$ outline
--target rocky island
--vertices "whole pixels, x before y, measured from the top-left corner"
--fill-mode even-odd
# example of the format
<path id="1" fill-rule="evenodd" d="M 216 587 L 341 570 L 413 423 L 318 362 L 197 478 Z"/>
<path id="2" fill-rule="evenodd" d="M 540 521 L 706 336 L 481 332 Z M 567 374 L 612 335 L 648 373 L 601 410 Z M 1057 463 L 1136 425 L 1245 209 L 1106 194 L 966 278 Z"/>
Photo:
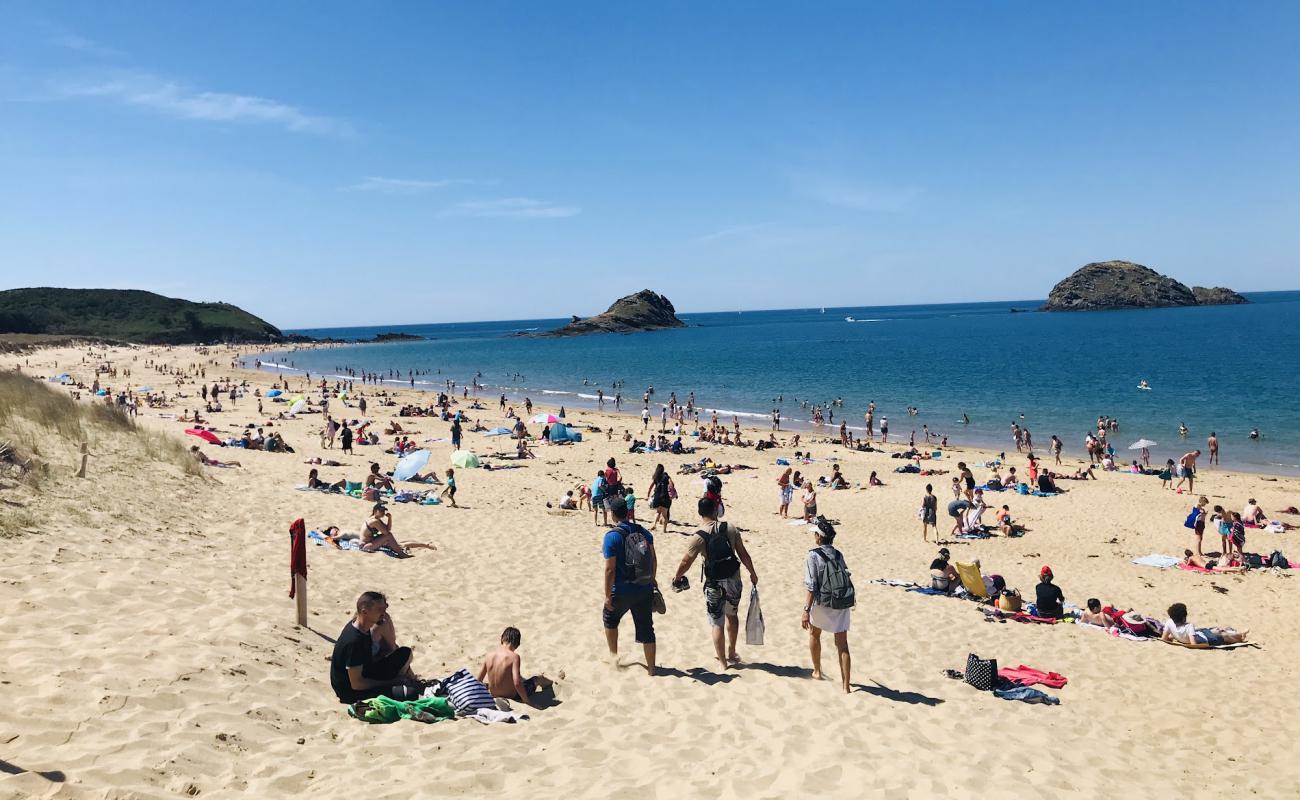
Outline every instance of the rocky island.
<path id="1" fill-rule="evenodd" d="M 1239 304 L 1250 302 L 1235 291 L 1225 288 L 1189 287 L 1148 267 L 1128 261 L 1107 261 L 1087 264 L 1059 283 L 1051 290 L 1047 302 L 1040 310 L 1057 311 L 1152 308 L 1206 305 Z"/>
<path id="2" fill-rule="evenodd" d="M 641 331 L 686 327 L 685 323 L 676 317 L 674 305 L 664 296 L 649 290 L 643 290 L 615 301 L 605 312 L 585 319 L 573 316 L 571 322 L 560 328 L 534 335 L 551 337 L 584 335 L 598 333 L 629 333 Z"/>

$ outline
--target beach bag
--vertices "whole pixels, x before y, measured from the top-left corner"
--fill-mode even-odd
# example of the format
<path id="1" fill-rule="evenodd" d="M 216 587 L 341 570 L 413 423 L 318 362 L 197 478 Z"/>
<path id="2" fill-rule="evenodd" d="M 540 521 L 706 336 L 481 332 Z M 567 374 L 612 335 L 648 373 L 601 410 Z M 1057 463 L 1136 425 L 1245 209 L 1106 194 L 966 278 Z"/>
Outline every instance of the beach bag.
<path id="1" fill-rule="evenodd" d="M 1004 590 L 1002 592 L 998 602 L 998 606 L 1001 611 L 1008 613 L 1019 613 L 1023 608 L 1023 599 L 1017 590 Z"/>
<path id="2" fill-rule="evenodd" d="M 1029 495 L 1029 488 L 1027 484 L 1021 483 L 1016 486 L 1017 493 L 1021 495 Z"/>
<path id="3" fill-rule="evenodd" d="M 1245 565 L 1249 568 L 1262 568 L 1265 566 L 1265 562 L 1262 556 L 1256 553 L 1248 553 L 1244 554 Z"/>
<path id="4" fill-rule="evenodd" d="M 998 674 L 998 665 L 996 659 L 982 659 L 971 652 L 968 656 L 964 678 L 966 683 L 979 690 L 986 691 L 992 690 Z"/>
<path id="5" fill-rule="evenodd" d="M 759 594 L 755 585 L 751 588 L 750 599 L 745 622 L 745 640 L 747 645 L 759 646 L 764 644 L 765 627 L 760 606 Z"/>
<path id="6" fill-rule="evenodd" d="M 1290 565 L 1288 560 L 1280 550 L 1274 550 L 1270 555 L 1268 562 L 1268 567 L 1276 567 L 1285 569 L 1289 569 Z"/>
<path id="7" fill-rule="evenodd" d="M 1203 510 L 1199 507 L 1194 507 L 1185 520 L 1184 527 L 1190 529 L 1195 529 L 1197 523 L 1203 514 Z"/>
<path id="8" fill-rule="evenodd" d="M 638 585 L 649 585 L 653 582 L 652 567 L 649 541 L 640 526 L 633 527 L 629 525 L 625 527 L 619 526 L 622 535 L 624 555 L 623 561 L 624 567 L 624 574 L 627 582 Z"/>
<path id="9" fill-rule="evenodd" d="M 727 532 L 727 522 L 719 523 L 718 531 L 711 533 L 700 529 L 695 534 L 703 539 L 704 562 L 702 568 L 704 578 L 708 581 L 732 578 L 738 574 L 741 565 L 731 545 Z"/>
<path id="10" fill-rule="evenodd" d="M 855 590 L 842 555 L 838 550 L 834 550 L 834 557 L 829 559 L 820 547 L 810 551 L 817 556 L 821 563 L 817 584 L 818 589 L 817 604 L 837 610 L 853 608 L 855 604 Z"/>
<path id="11" fill-rule="evenodd" d="M 462 668 L 444 681 L 448 699 L 458 713 L 470 715 L 480 709 L 496 709 L 496 704 L 487 687 L 479 681 L 466 669 Z"/>

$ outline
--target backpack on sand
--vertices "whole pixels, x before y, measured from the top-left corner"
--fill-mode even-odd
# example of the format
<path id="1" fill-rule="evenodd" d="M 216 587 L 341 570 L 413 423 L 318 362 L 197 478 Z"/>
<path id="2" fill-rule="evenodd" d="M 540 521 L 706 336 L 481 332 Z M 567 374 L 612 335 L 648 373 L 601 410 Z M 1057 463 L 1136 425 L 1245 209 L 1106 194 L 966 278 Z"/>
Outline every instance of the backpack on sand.
<path id="1" fill-rule="evenodd" d="M 623 559 L 624 575 L 629 583 L 640 585 L 649 585 L 653 582 L 652 565 L 649 541 L 643 529 L 638 526 L 620 527 L 623 544 Z"/>
<path id="2" fill-rule="evenodd" d="M 852 608 L 855 604 L 855 590 L 841 553 L 836 549 L 833 558 L 828 557 L 820 547 L 812 550 L 817 556 L 821 564 L 817 582 L 817 604 L 838 610 Z"/>
<path id="3" fill-rule="evenodd" d="M 702 566 L 704 580 L 711 581 L 732 578 L 738 574 L 741 565 L 731 545 L 728 533 L 727 522 L 719 523 L 716 533 L 700 530 L 695 533 L 703 539 L 703 548 L 704 562 Z"/>

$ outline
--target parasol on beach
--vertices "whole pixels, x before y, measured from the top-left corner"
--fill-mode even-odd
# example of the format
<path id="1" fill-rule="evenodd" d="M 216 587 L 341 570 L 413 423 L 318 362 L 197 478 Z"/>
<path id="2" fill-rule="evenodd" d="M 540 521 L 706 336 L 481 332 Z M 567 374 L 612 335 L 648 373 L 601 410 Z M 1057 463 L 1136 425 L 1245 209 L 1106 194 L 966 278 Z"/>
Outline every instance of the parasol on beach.
<path id="1" fill-rule="evenodd" d="M 408 480 L 420 472 L 429 462 L 430 454 L 427 449 L 420 449 L 405 456 L 398 461 L 393 474 L 393 479 L 400 481 Z"/>
<path id="2" fill-rule="evenodd" d="M 462 450 L 453 452 L 451 459 L 453 466 L 467 469 L 480 467 L 480 462 L 479 457 L 474 452 Z"/>
<path id="3" fill-rule="evenodd" d="M 277 389 L 273 389 L 266 392 L 266 397 L 271 398 L 277 397 L 282 394 L 281 390 Z"/>
<path id="4" fill-rule="evenodd" d="M 1129 446 L 1129 450 L 1138 450 L 1157 446 L 1158 442 L 1143 438 Z"/>
<path id="5" fill-rule="evenodd" d="M 289 413 L 295 415 L 305 410 L 307 405 L 305 399 L 298 399 L 293 403 L 289 409 Z"/>
<path id="6" fill-rule="evenodd" d="M 223 444 L 222 440 L 215 434 L 210 431 L 197 429 L 186 429 L 183 433 L 198 437 L 210 443 L 221 445 Z"/>
<path id="7" fill-rule="evenodd" d="M 540 413 L 532 417 L 530 421 L 535 424 L 554 424 L 560 422 L 560 419 L 555 415 L 544 413 Z"/>

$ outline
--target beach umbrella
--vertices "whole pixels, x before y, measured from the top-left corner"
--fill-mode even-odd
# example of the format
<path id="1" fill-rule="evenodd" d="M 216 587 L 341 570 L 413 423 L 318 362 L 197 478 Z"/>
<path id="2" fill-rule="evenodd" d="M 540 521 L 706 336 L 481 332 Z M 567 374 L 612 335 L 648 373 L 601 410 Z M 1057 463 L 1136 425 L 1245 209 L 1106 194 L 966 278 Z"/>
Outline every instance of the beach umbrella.
<path id="1" fill-rule="evenodd" d="M 545 413 L 540 413 L 532 417 L 530 421 L 535 424 L 552 424 L 560 422 L 559 418 L 554 415 Z"/>
<path id="2" fill-rule="evenodd" d="M 136 392 L 149 392 L 153 391 L 153 387 L 149 386 L 142 386 L 137 388 Z"/>
<path id="3" fill-rule="evenodd" d="M 290 414 L 298 414 L 305 410 L 306 406 L 306 402 L 305 399 L 298 399 L 290 406 L 289 411 Z"/>
<path id="4" fill-rule="evenodd" d="M 463 468 L 476 468 L 480 466 L 479 457 L 472 451 L 461 450 L 454 452 L 451 456 L 451 462 L 453 466 Z"/>
<path id="5" fill-rule="evenodd" d="M 508 435 L 512 432 L 509 428 L 503 427 L 496 427 L 482 434 L 485 436 L 493 436 Z"/>
<path id="6" fill-rule="evenodd" d="M 1148 439 L 1143 438 L 1129 446 L 1129 450 L 1139 450 L 1145 448 L 1155 447 L 1158 443 Z"/>
<path id="7" fill-rule="evenodd" d="M 63 373 L 59 375 L 54 379 L 58 381 L 65 382 L 71 380 L 71 375 L 67 373 Z"/>
<path id="8" fill-rule="evenodd" d="M 94 393 L 98 396 L 103 396 L 107 395 L 107 391 L 105 389 L 101 389 Z"/>
<path id="9" fill-rule="evenodd" d="M 187 429 L 183 432 L 188 435 L 192 435 L 200 438 L 210 443 L 221 445 L 223 444 L 220 438 L 210 431 L 195 429 Z"/>
<path id="10" fill-rule="evenodd" d="M 398 461 L 393 474 L 394 480 L 403 481 L 408 480 L 420 472 L 429 462 L 430 454 L 427 449 L 420 449 L 405 456 Z"/>
<path id="11" fill-rule="evenodd" d="M 271 398 L 277 397 L 282 394 L 281 390 L 277 389 L 273 389 L 266 392 L 266 397 Z"/>

